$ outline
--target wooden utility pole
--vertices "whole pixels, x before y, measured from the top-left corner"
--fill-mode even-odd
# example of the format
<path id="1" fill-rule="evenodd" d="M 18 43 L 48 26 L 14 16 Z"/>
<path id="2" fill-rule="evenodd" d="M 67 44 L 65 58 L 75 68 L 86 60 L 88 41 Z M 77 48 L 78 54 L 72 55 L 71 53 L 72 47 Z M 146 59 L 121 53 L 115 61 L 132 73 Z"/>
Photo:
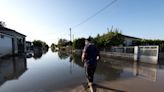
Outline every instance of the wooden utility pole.
<path id="1" fill-rule="evenodd" d="M 73 36 L 72 39 L 72 43 L 74 40 L 74 34 L 71 36 Z"/>
<path id="2" fill-rule="evenodd" d="M 71 55 L 72 53 L 72 44 L 71 46 L 72 38 L 72 31 L 70 27 L 70 43 L 71 47 L 70 45 L 71 49 Z"/>
<path id="3" fill-rule="evenodd" d="M 71 27 L 70 30 L 70 41 L 73 41 L 71 40 L 72 36 Z"/>

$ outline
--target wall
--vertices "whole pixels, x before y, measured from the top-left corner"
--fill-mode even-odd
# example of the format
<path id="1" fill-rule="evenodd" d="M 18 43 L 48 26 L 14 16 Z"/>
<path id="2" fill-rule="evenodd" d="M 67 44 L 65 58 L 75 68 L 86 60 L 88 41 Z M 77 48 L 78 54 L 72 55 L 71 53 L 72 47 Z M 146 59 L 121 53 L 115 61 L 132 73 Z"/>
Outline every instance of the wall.
<path id="1" fill-rule="evenodd" d="M 159 46 L 139 46 L 139 61 L 142 62 L 156 64 L 158 63 L 158 58 L 159 50 Z"/>
<path id="2" fill-rule="evenodd" d="M 14 48 L 14 54 L 18 54 L 19 51 L 18 46 L 18 40 L 20 39 L 24 42 L 20 42 L 23 44 L 24 48 L 24 53 L 26 51 L 25 44 L 25 36 L 20 34 L 21 33 L 17 33 L 17 32 L 13 30 L 14 31 L 8 30 L 4 30 L 6 31 L 2 31 L 2 33 L 12 35 L 13 39 L 14 38 L 13 42 Z"/>
<path id="3" fill-rule="evenodd" d="M 4 55 L 11 54 L 12 54 L 12 38 L 10 36 L 0 33 L 0 57 Z"/>
<path id="4" fill-rule="evenodd" d="M 133 60 L 134 58 L 134 47 L 130 46 L 132 47 L 128 46 L 130 47 L 112 47 L 111 51 L 113 52 L 104 52 L 109 54 L 108 55 L 112 56 L 116 56 L 117 57 L 129 59 Z"/>
<path id="5" fill-rule="evenodd" d="M 118 59 L 118 57 L 122 58 L 129 59 L 136 61 L 148 63 L 155 64 L 157 64 L 159 60 L 158 61 L 159 57 L 159 46 L 132 46 L 134 47 L 130 46 L 132 47 L 112 47 L 111 52 L 101 52 L 101 54 L 104 54 L 108 56 L 117 57 Z M 160 58 L 162 58 L 162 54 L 160 54 Z"/>
<path id="6" fill-rule="evenodd" d="M 137 40 L 133 38 L 129 38 L 125 37 L 124 40 L 125 47 L 126 46 L 131 46 L 132 45 L 134 40 Z"/>

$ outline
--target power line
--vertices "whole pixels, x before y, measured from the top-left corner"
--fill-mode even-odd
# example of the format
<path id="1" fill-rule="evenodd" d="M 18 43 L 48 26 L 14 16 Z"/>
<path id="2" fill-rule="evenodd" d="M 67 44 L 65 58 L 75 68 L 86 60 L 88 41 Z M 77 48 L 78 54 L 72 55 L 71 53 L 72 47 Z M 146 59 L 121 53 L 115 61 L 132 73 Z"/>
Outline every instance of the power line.
<path id="1" fill-rule="evenodd" d="M 104 7 L 91 16 L 87 18 L 83 21 L 76 25 L 72 27 L 72 29 L 77 27 L 85 23 L 100 13 L 106 9 L 111 6 L 117 1 L 119 0 L 114 0 L 108 4 Z"/>

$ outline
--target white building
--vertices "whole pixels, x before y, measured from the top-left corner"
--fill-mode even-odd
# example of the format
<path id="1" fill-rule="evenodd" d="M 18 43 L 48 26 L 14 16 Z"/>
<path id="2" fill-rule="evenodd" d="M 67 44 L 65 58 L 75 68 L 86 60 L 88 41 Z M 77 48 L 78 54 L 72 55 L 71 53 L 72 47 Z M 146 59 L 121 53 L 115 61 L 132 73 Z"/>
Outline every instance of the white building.
<path id="1" fill-rule="evenodd" d="M 122 35 L 124 39 L 124 46 L 130 46 L 134 44 L 132 43 L 136 40 L 142 39 L 140 38 L 135 37 L 124 35 Z"/>
<path id="2" fill-rule="evenodd" d="M 26 36 L 22 34 L 17 32 L 14 30 L 8 28 L 2 27 L 0 27 L 0 57 L 6 55 L 10 55 L 14 54 L 23 53 L 26 51 L 25 44 L 26 40 L 25 42 L 25 38 Z"/>
<path id="3" fill-rule="evenodd" d="M 1 33 L 0 34 L 0 56 L 2 56 L 8 54 L 12 54 L 13 53 L 12 49 L 13 51 L 12 46 L 12 36 Z"/>
<path id="4" fill-rule="evenodd" d="M 31 52 L 32 48 L 33 50 L 32 46 L 32 42 L 28 41 L 26 41 L 26 52 Z"/>

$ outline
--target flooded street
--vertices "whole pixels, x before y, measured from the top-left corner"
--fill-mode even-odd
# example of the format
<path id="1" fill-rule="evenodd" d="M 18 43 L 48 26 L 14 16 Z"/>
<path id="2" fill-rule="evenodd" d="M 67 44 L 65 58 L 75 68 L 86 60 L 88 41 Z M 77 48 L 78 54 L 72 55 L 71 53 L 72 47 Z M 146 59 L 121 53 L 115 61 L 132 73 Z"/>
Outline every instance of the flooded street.
<path id="1" fill-rule="evenodd" d="M 80 59 L 80 56 L 75 54 L 71 55 L 61 52 L 52 52 L 50 49 L 47 53 L 39 55 L 34 55 L 34 57 L 24 58 L 23 56 L 11 58 L 6 58 L 0 59 L 0 92 L 60 92 L 62 91 L 65 92 L 83 92 L 87 91 L 85 87 L 85 81 L 86 83 L 84 68 L 83 69 L 83 64 Z M 94 87 L 96 92 L 164 92 L 164 66 L 162 65 L 154 65 L 150 64 L 138 63 L 130 61 L 117 60 L 105 57 L 103 57 L 101 61 L 98 62 L 98 65 L 95 76 L 95 83 Z"/>

